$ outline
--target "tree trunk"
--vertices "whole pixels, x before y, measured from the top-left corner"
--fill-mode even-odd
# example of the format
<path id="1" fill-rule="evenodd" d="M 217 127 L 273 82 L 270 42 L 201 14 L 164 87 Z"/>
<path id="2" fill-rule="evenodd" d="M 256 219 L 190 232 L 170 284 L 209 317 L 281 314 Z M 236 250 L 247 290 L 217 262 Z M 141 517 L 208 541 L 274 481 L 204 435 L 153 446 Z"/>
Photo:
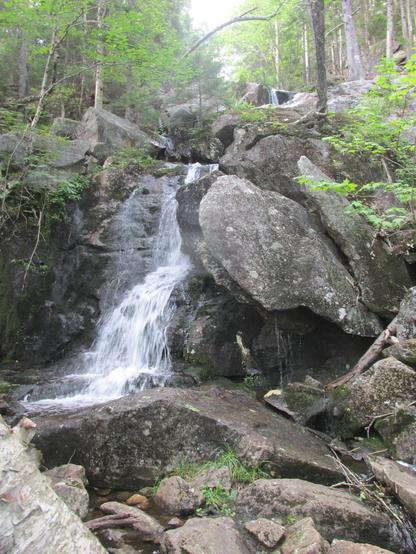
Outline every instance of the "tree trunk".
<path id="1" fill-rule="evenodd" d="M 365 78 L 365 72 L 362 63 L 357 37 L 355 25 L 352 12 L 351 0 L 342 0 L 342 5 L 346 44 L 348 69 L 348 80 L 351 81 L 363 79 Z"/>
<path id="2" fill-rule="evenodd" d="M 412 10 L 411 1 L 407 0 L 406 3 L 407 26 L 408 31 L 408 35 L 409 41 L 408 48 L 409 56 L 412 52 L 412 48 L 414 39 L 414 22 Z"/>
<path id="3" fill-rule="evenodd" d="M 31 123 L 31 128 L 35 128 L 38 124 L 43 107 L 44 102 L 46 93 L 49 74 L 50 65 L 56 49 L 57 33 L 57 29 L 55 26 L 52 32 L 51 42 L 46 61 L 43 75 L 41 88 L 38 103 L 34 117 Z"/>
<path id="4" fill-rule="evenodd" d="M 365 52 L 364 56 L 366 72 L 369 71 L 369 56 L 370 48 L 369 25 L 369 15 L 368 0 L 361 0 L 361 9 L 363 16 L 363 36 L 364 40 Z"/>
<path id="5" fill-rule="evenodd" d="M 312 21 L 315 49 L 317 73 L 317 83 L 316 85 L 318 97 L 317 106 L 317 112 L 321 114 L 326 114 L 327 110 L 327 82 L 326 67 L 325 44 L 325 13 L 324 0 L 308 0 L 308 3 Z"/>
<path id="6" fill-rule="evenodd" d="M 130 100 L 130 95 L 133 90 L 133 74 L 132 65 L 130 62 L 127 67 L 127 84 L 126 88 L 127 98 L 127 105 L 125 111 L 125 119 L 130 120 L 128 121 L 134 122 L 135 113 L 134 112 L 134 107 Z"/>
<path id="7" fill-rule="evenodd" d="M 280 35 L 279 22 L 276 20 L 274 24 L 275 40 L 275 50 L 274 57 L 276 73 L 276 84 L 277 88 L 281 88 L 281 77 L 280 54 Z"/>
<path id="8" fill-rule="evenodd" d="M 27 95 L 28 83 L 28 73 L 27 62 L 28 56 L 26 39 L 22 30 L 18 30 L 18 34 L 19 54 L 18 58 L 19 62 L 18 67 L 18 98 L 22 98 Z"/>
<path id="9" fill-rule="evenodd" d="M 96 68 L 95 83 L 95 96 L 94 107 L 97 109 L 103 109 L 103 96 L 104 92 L 103 87 L 103 66 L 99 63 Z M 103 21 L 105 13 L 105 0 L 99 0 L 97 8 L 97 26 L 100 31 L 103 27 Z M 97 45 L 97 51 L 98 61 L 102 61 L 104 56 L 104 46 L 103 42 L 100 36 Z"/>
<path id="10" fill-rule="evenodd" d="M 307 85 L 311 84 L 310 83 L 310 68 L 309 55 L 308 32 L 306 22 L 303 26 L 303 45 L 304 79 L 304 83 Z"/>
<path id="11" fill-rule="evenodd" d="M 394 29 L 394 17 L 393 0 L 387 0 L 386 7 L 387 5 L 387 19 L 386 42 L 386 57 L 392 57 L 393 53 Z"/>

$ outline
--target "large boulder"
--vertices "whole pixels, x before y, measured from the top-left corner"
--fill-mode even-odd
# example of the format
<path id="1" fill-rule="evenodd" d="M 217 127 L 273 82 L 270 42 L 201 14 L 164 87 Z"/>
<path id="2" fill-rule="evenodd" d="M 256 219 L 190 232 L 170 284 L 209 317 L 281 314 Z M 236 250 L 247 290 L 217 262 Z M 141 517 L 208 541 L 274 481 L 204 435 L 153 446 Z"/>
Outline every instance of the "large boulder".
<path id="1" fill-rule="evenodd" d="M 3 421 L 0 416 L 0 518 L 1 522 L 0 535 L 0 551 L 11 554 L 36 553 L 51 553 L 71 554 L 78 552 L 89 554 L 105 554 L 105 550 L 98 541 L 86 528 L 81 521 L 54 492 L 49 479 L 39 471 L 37 458 L 27 449 L 27 441 L 30 437 L 31 425 L 30 420 L 25 420 L 12 430 Z"/>
<path id="2" fill-rule="evenodd" d="M 78 121 L 63 117 L 59 117 L 54 119 L 50 132 L 52 134 L 57 136 L 71 139 L 75 139 L 79 130 L 80 122 Z"/>
<path id="3" fill-rule="evenodd" d="M 329 554 L 394 554 L 392 551 L 380 548 L 376 546 L 368 544 L 364 544 L 354 543 L 350 541 L 334 540 L 329 551 Z"/>
<path id="4" fill-rule="evenodd" d="M 85 466 L 90 483 L 95 486 L 131 489 L 148 484 L 172 470 L 185 460 L 192 462 L 202 462 L 214 457 L 227 445 L 249 466 L 270 463 L 274 471 L 286 476 L 302 476 L 317 482 L 331 482 L 339 478 L 339 474 L 323 443 L 304 428 L 270 411 L 247 394 L 239 391 L 227 391 L 210 386 L 197 389 L 155 389 L 123 398 L 101 406 L 82 410 L 72 414 L 44 416 L 37 418 L 38 432 L 35 441 L 43 453 L 47 464 L 54 466 L 67 461 L 72 455 L 72 461 Z"/>
<path id="5" fill-rule="evenodd" d="M 391 255 L 384 241 L 375 238 L 374 229 L 366 222 L 362 216 L 350 209 L 350 205 L 347 199 L 333 191 L 318 191 L 306 186 L 304 190 L 307 197 L 307 202 L 319 215 L 321 221 L 329 235 L 346 257 L 359 287 L 362 301 L 370 310 L 383 316 L 391 316 L 397 312 L 405 290 L 410 287 L 411 283 L 404 261 Z M 333 180 L 306 157 L 302 156 L 297 163 L 301 175 L 310 178 L 312 182 L 317 181 L 331 182 Z"/>
<path id="6" fill-rule="evenodd" d="M 275 192 L 261 190 L 248 181 L 234 176 L 224 176 L 216 180 L 200 203 L 199 218 L 205 244 L 214 261 L 221 266 L 226 274 L 253 300 L 269 311 L 305 307 L 337 324 L 347 332 L 365 336 L 376 335 L 382 328 L 379 320 L 357 300 L 357 291 L 349 273 L 321 235 L 314 228 L 306 210 L 295 202 Z"/>
<path id="7" fill-rule="evenodd" d="M 83 117 L 78 133 L 78 138 L 88 143 L 92 152 L 98 159 L 102 161 L 119 150 L 126 147 L 133 147 L 142 150 L 145 154 L 155 155 L 164 150 L 166 146 L 162 138 L 158 137 L 152 138 L 142 131 L 138 126 L 131 122 L 103 109 L 89 108 Z"/>
<path id="8" fill-rule="evenodd" d="M 362 542 L 367 542 L 385 547 L 399 547 L 394 530 L 388 518 L 374 511 L 349 493 L 296 479 L 279 479 L 267 480 L 261 479 L 248 486 L 239 493 L 236 502 L 236 508 L 237 516 L 246 519 L 261 517 L 279 519 L 284 522 L 289 517 L 312 518 L 318 530 L 326 540 L 331 541 L 336 538 Z"/>
<path id="9" fill-rule="evenodd" d="M 206 517 L 202 518 L 189 519 L 184 526 L 178 529 L 167 531 L 162 539 L 160 547 L 162 554 L 179 554 L 183 553 L 192 554 L 218 554 L 220 551 L 228 554 L 253 554 L 257 551 L 252 544 L 245 540 L 236 523 L 230 517 L 209 518 Z"/>
<path id="10" fill-rule="evenodd" d="M 219 139 L 226 148 L 231 145 L 234 139 L 234 131 L 238 126 L 241 122 L 241 114 L 224 113 L 212 124 L 211 131 L 214 136 Z"/>
<path id="11" fill-rule="evenodd" d="M 411 368 L 393 358 L 389 357 L 376 363 L 368 370 L 354 379 L 351 383 L 345 385 L 341 396 L 338 392 L 335 402 L 334 412 L 337 431 L 343 437 L 349 437 L 373 421 L 373 418 L 384 414 L 388 415 L 403 405 L 407 405 L 414 400 L 416 393 L 416 372 Z"/>
<path id="12" fill-rule="evenodd" d="M 329 544 L 316 529 L 312 518 L 308 517 L 307 518 L 301 519 L 289 527 L 287 531 L 287 535 L 281 549 L 281 554 L 306 554 L 310 552 L 314 554 L 326 554 L 329 550 Z"/>

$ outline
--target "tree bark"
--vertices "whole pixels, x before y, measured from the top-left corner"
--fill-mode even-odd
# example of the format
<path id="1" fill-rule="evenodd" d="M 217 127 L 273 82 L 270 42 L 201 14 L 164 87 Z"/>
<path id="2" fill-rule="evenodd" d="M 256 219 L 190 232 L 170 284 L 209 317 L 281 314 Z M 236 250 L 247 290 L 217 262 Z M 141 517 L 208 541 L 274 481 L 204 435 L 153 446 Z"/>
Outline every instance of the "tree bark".
<path id="1" fill-rule="evenodd" d="M 308 31 L 306 23 L 304 23 L 303 28 L 303 49 L 304 81 L 306 85 L 310 85 L 310 69 L 309 52 L 308 35 Z"/>
<path id="2" fill-rule="evenodd" d="M 317 73 L 317 83 L 316 85 L 318 98 L 317 105 L 317 112 L 320 114 L 326 114 L 327 110 L 327 81 L 326 66 L 325 43 L 325 15 L 324 0 L 308 0 L 308 4 L 312 21 L 315 49 Z"/>
<path id="3" fill-rule="evenodd" d="M 274 24 L 275 42 L 275 49 L 274 56 L 276 75 L 276 84 L 277 88 L 281 88 L 281 77 L 280 54 L 280 33 L 279 22 L 276 20 Z"/>
<path id="4" fill-rule="evenodd" d="M 348 70 L 348 80 L 351 81 L 363 79 L 365 78 L 365 72 L 363 67 L 357 38 L 356 29 L 353 17 L 352 10 L 351 0 L 342 0 L 342 6 L 346 43 Z"/>
<path id="5" fill-rule="evenodd" d="M 46 96 L 47 85 L 49 74 L 50 65 L 56 49 L 57 31 L 55 26 L 52 32 L 51 42 L 46 61 L 43 75 L 41 88 L 38 103 L 34 117 L 31 123 L 31 128 L 35 128 L 39 121 L 43 106 L 44 100 Z"/>
<path id="6" fill-rule="evenodd" d="M 386 6 L 387 8 L 387 18 L 386 41 L 386 57 L 392 57 L 393 53 L 394 29 L 394 15 L 393 0 L 387 0 Z"/>
<path id="7" fill-rule="evenodd" d="M 394 318 L 388 326 L 377 338 L 371 346 L 359 360 L 353 368 L 349 372 L 337 379 L 327 384 L 325 388 L 326 390 L 330 390 L 347 382 L 357 375 L 365 371 L 380 355 L 387 342 L 389 341 L 390 337 L 395 335 L 396 332 L 397 318 Z"/>
<path id="8" fill-rule="evenodd" d="M 102 109 L 103 107 L 104 86 L 103 81 L 103 65 L 99 62 L 96 68 L 95 83 L 95 94 L 94 107 L 97 109 Z M 105 13 L 105 0 L 99 0 L 97 8 L 97 26 L 100 31 L 103 27 L 103 21 Z M 97 44 L 97 50 L 98 62 L 102 61 L 104 54 L 104 46 L 103 42 L 100 37 Z"/>

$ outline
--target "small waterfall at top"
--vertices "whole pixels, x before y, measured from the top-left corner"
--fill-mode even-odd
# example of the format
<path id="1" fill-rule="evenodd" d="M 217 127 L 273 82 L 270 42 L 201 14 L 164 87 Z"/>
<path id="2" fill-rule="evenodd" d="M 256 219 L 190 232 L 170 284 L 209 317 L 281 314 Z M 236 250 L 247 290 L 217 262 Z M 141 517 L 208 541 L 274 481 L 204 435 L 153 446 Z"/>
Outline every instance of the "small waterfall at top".
<path id="1" fill-rule="evenodd" d="M 277 94 L 276 89 L 270 88 L 269 91 L 269 104 L 276 106 L 280 104 Z"/>
<path id="2" fill-rule="evenodd" d="M 91 350 L 83 356 L 83 373 L 77 376 L 84 381 L 83 389 L 71 396 L 43 399 L 31 404 L 33 408 L 63 407 L 96 403 L 112 399 L 153 386 L 164 385 L 171 372 L 171 362 L 167 338 L 168 327 L 175 312 L 176 306 L 170 299 L 173 291 L 185 278 L 191 267 L 189 258 L 181 252 L 181 237 L 176 218 L 177 203 L 175 197 L 178 179 L 167 179 L 163 193 L 159 226 L 153 249 L 153 270 L 146 275 L 143 282 L 136 284 L 125 293 L 118 305 L 109 310 L 99 323 L 97 338 Z M 185 183 L 191 183 L 203 175 L 218 169 L 218 165 L 203 166 L 195 164 L 189 167 Z"/>
<path id="3" fill-rule="evenodd" d="M 276 106 L 280 106 L 281 105 L 286 104 L 292 100 L 294 96 L 293 92 L 271 88 L 268 89 L 269 95 L 269 104 Z"/>

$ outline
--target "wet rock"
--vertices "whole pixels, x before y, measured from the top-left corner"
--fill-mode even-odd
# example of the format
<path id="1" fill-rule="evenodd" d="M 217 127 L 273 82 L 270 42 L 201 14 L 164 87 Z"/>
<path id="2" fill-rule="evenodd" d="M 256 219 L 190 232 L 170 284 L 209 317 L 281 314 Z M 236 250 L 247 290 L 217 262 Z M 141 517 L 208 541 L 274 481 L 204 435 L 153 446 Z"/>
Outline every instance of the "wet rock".
<path id="1" fill-rule="evenodd" d="M 132 506 L 136 506 L 141 509 L 144 510 L 148 510 L 150 507 L 150 500 L 146 497 L 142 495 L 138 494 L 135 494 L 131 496 L 126 500 L 127 505 Z"/>
<path id="2" fill-rule="evenodd" d="M 350 205 L 346 198 L 332 191 L 314 191 L 305 186 L 304 191 L 307 197 L 307 203 L 318 212 L 320 219 L 328 233 L 347 258 L 360 290 L 362 301 L 370 310 L 383 316 L 393 316 L 397 312 L 405 290 L 412 284 L 404 262 L 391 254 L 383 240 L 374 238 L 374 230 L 361 215 L 347 209 Z M 301 175 L 314 179 L 329 182 L 333 180 L 306 157 L 302 156 L 297 163 Z M 383 279 L 378 278 L 382 272 Z"/>
<path id="3" fill-rule="evenodd" d="M 269 103 L 269 92 L 268 88 L 261 84 L 255 83 L 248 83 L 246 89 L 245 93 L 241 101 L 251 104 L 255 106 L 261 106 Z"/>
<path id="4" fill-rule="evenodd" d="M 410 513 L 412 517 L 416 519 L 416 472 L 392 460 L 381 457 L 367 457 L 367 464 L 377 479 L 389 487 L 395 494 Z"/>
<path id="5" fill-rule="evenodd" d="M 19 438 L 22 434 L 9 429 L 0 417 L 0 500 L 0 518 L 1 522 L 0 539 L 0 551 L 15 554 L 23 552 L 58 552 L 64 554 L 79 552 L 87 554 L 105 554 L 105 550 L 96 539 L 84 526 L 81 521 L 54 492 L 49 479 L 40 473 L 36 460 Z"/>
<path id="6" fill-rule="evenodd" d="M 383 351 L 383 355 L 387 357 L 391 356 L 404 363 L 411 366 L 416 366 L 416 341 L 415 337 L 410 339 L 400 341 L 387 348 Z"/>
<path id="7" fill-rule="evenodd" d="M 103 161 L 117 151 L 125 147 L 134 147 L 139 148 L 151 155 L 156 154 L 164 150 L 165 146 L 159 137 L 152 138 L 142 131 L 138 126 L 131 122 L 103 109 L 89 108 L 83 117 L 78 133 L 78 138 L 88 142 L 89 146 L 93 153 L 99 160 Z"/>
<path id="8" fill-rule="evenodd" d="M 175 468 L 185 459 L 191 462 L 201 462 L 214 458 L 227 444 L 249 466 L 270 462 L 274 470 L 285 476 L 302 476 L 313 481 L 328 482 L 339 480 L 340 475 L 324 444 L 305 429 L 272 412 L 244 392 L 223 390 L 213 386 L 207 386 L 197 389 L 155 389 L 129 396 L 98 407 L 80 410 L 72 414 L 43 416 L 36 419 L 38 433 L 35 440 L 49 465 L 57 465 L 73 456 L 73 461 L 86 467 L 88 477 L 92 486 L 133 489 L 148 484 Z"/>
<path id="9" fill-rule="evenodd" d="M 411 368 L 405 365 L 394 358 L 390 357 L 376 363 L 368 370 L 343 387 L 335 402 L 334 412 L 336 416 L 336 427 L 341 437 L 347 437 L 351 436 L 360 429 L 371 423 L 374 417 L 392 412 L 402 405 L 407 405 L 413 401 L 416 393 L 416 372 Z M 344 398 L 339 398 L 342 391 Z"/>
<path id="10" fill-rule="evenodd" d="M 280 550 L 282 554 L 326 554 L 329 550 L 329 544 L 320 534 L 316 529 L 312 518 L 308 517 L 298 521 L 289 527 L 288 527 L 285 540 Z"/>
<path id="11" fill-rule="evenodd" d="M 245 523 L 244 528 L 259 542 L 264 546 L 268 548 L 275 548 L 285 533 L 285 528 L 281 525 L 273 521 L 264 518 L 260 518 Z"/>
<path id="12" fill-rule="evenodd" d="M 261 190 L 248 181 L 234 176 L 226 176 L 218 178 L 201 201 L 199 219 L 205 242 L 212 257 L 221 265 L 228 276 L 246 293 L 268 311 L 291 309 L 305 306 L 317 314 L 329 319 L 350 333 L 368 336 L 378 333 L 381 329 L 380 321 L 357 301 L 357 296 L 349 274 L 311 224 L 308 214 L 300 205 L 277 193 Z"/>
<path id="13" fill-rule="evenodd" d="M 232 476 L 229 467 L 221 467 L 219 468 L 212 468 L 205 471 L 190 481 L 190 484 L 193 489 L 200 491 L 205 487 L 209 488 L 213 488 L 220 487 L 228 491 L 232 489 Z"/>
<path id="14" fill-rule="evenodd" d="M 380 419 L 374 423 L 374 427 L 388 445 L 390 454 L 397 459 L 412 464 L 416 464 L 416 406 L 402 406 L 394 409 L 394 413 L 387 417 Z"/>
<path id="15" fill-rule="evenodd" d="M 216 554 L 223 552 L 229 554 L 254 554 L 255 549 L 245 541 L 236 524 L 232 519 L 227 517 L 211 518 L 193 518 L 186 522 L 184 526 L 178 529 L 167 531 L 161 541 L 160 548 L 162 554 L 178 554 L 185 552 L 188 554 Z"/>
<path id="16" fill-rule="evenodd" d="M 132 516 L 135 518 L 134 527 L 134 531 L 139 535 L 142 540 L 148 541 L 152 541 L 163 532 L 163 528 L 155 518 L 136 507 L 124 505 L 118 502 L 110 501 L 111 502 L 106 502 L 100 505 L 100 510 L 106 514 L 127 514 Z"/>
<path id="17" fill-rule="evenodd" d="M 352 495 L 346 492 L 311 483 L 297 479 L 281 479 L 265 480 L 261 479 L 239 492 L 235 507 L 238 516 L 244 518 L 262 517 L 279 519 L 283 521 L 288 517 L 312 518 L 318 531 L 328 541 L 338 538 L 368 542 L 375 544 L 388 545 L 396 545 L 396 536 L 387 517 L 372 511 Z"/>
<path id="18" fill-rule="evenodd" d="M 368 544 L 359 544 L 348 541 L 338 540 L 334 540 L 329 550 L 329 554 L 393 554 L 393 552 L 379 547 Z"/>
<path id="19" fill-rule="evenodd" d="M 155 506 L 162 512 L 171 515 L 187 515 L 192 513 L 204 503 L 204 496 L 195 488 L 179 476 L 173 476 L 162 480 L 160 484 L 157 492 L 153 499 Z"/>
<path id="20" fill-rule="evenodd" d="M 411 287 L 401 302 L 399 312 L 397 316 L 396 335 L 399 340 L 407 339 L 411 339 L 416 336 L 416 287 Z"/>

